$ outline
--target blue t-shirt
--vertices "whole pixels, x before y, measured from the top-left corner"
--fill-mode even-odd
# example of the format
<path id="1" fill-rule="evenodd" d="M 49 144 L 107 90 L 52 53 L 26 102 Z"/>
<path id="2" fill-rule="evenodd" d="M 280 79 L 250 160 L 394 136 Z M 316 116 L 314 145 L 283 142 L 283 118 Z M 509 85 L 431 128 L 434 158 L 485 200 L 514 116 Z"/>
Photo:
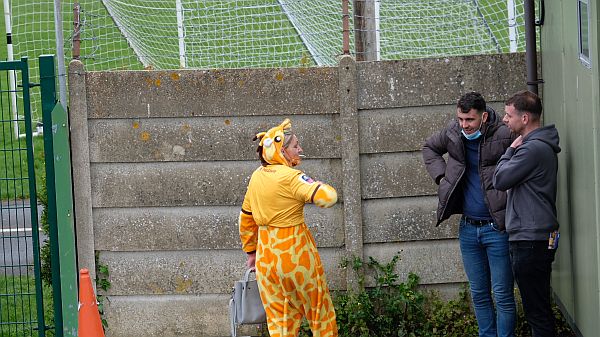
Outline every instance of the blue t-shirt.
<path id="1" fill-rule="evenodd" d="M 470 218 L 481 220 L 490 220 L 492 219 L 484 200 L 484 194 L 478 169 L 479 157 L 479 145 L 481 138 L 479 139 L 471 140 L 463 139 L 465 144 L 466 164 L 466 170 L 464 178 L 463 201 L 463 214 Z"/>

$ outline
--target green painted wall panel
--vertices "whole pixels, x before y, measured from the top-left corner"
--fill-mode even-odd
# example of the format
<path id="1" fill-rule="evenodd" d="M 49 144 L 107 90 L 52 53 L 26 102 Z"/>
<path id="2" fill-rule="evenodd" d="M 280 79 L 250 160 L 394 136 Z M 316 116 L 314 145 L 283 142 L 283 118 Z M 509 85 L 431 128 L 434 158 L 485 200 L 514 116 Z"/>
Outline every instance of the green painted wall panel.
<path id="1" fill-rule="evenodd" d="M 543 94 L 546 124 L 555 123 L 560 133 L 562 152 L 559 156 L 559 192 L 557 204 L 561 226 L 561 242 L 553 274 L 553 287 L 559 299 L 584 336 L 595 336 L 600 329 L 600 307 L 599 274 L 600 254 L 599 225 L 600 195 L 599 191 L 600 171 L 598 132 L 600 113 L 598 97 L 598 53 L 590 55 L 592 67 L 586 66 L 580 62 L 579 57 L 577 13 L 577 1 L 562 2 L 546 1 L 546 21 L 542 29 L 542 75 L 544 79 Z M 590 36 L 597 37 L 597 12 L 593 12 L 590 19 L 591 23 Z M 597 38 L 591 42 L 591 49 L 593 54 L 599 44 Z M 596 2 L 590 0 L 590 9 L 596 8 Z"/>

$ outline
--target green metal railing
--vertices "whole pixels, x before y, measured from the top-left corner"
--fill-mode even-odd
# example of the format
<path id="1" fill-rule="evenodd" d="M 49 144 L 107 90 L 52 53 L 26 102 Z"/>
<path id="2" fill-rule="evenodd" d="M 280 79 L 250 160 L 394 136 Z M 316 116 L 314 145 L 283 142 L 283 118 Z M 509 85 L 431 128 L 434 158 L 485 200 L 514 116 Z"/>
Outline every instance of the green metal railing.
<path id="1" fill-rule="evenodd" d="M 2 113 L 0 132 L 0 206 L 2 237 L 2 265 L 0 273 L 0 336 L 45 336 L 46 329 L 43 302 L 42 284 L 40 274 L 40 244 L 32 130 L 30 104 L 30 87 L 27 58 L 23 58 L 19 61 L 0 62 L 0 109 Z M 18 83 L 19 78 L 22 84 L 17 88 L 13 83 Z M 19 133 L 24 125 L 24 137 Z"/>
<path id="2" fill-rule="evenodd" d="M 18 61 L 0 62 L 0 243 L 0 337 L 35 336 L 77 336 L 77 283 L 76 256 L 71 185 L 71 171 L 67 113 L 56 99 L 56 81 L 54 55 L 40 56 L 40 87 L 42 99 L 43 125 L 43 144 L 39 137 L 34 138 L 30 106 L 30 89 L 38 85 L 29 82 L 28 61 L 25 57 Z M 38 218 L 38 197 L 36 175 L 40 178 L 45 173 L 46 178 L 47 202 L 45 213 L 47 218 L 50 259 L 52 285 L 43 285 L 41 274 L 40 241 L 40 226 Z"/>

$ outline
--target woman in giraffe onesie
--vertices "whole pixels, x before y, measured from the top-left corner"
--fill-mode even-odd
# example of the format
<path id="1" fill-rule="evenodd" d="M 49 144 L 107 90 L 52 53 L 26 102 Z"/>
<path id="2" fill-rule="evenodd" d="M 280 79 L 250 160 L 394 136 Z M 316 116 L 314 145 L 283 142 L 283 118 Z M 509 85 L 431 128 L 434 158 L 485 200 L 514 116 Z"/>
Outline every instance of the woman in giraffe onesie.
<path id="1" fill-rule="evenodd" d="M 329 337 L 338 335 L 334 309 L 327 285 L 322 264 L 313 238 L 304 220 L 304 203 L 313 203 L 320 207 L 332 207 L 337 201 L 337 194 L 334 188 L 319 181 L 315 181 L 294 167 L 301 162 L 302 150 L 295 135 L 291 133 L 291 123 L 288 118 L 279 125 L 256 135 L 255 139 L 260 141 L 257 151 L 262 165 L 252 174 L 240 213 L 239 226 L 242 248 L 247 254 L 247 268 L 255 268 L 262 301 L 266 312 L 270 337 L 285 337 L 298 335 L 302 318 L 306 317 L 314 337 Z"/>

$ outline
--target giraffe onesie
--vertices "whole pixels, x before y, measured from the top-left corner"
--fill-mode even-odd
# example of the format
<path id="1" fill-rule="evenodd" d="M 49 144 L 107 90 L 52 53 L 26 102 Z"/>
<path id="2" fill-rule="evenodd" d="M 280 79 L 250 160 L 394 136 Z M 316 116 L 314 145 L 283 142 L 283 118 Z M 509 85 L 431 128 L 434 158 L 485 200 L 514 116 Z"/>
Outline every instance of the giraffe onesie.
<path id="1" fill-rule="evenodd" d="M 331 186 L 313 180 L 302 172 L 293 168 L 281 154 L 285 133 L 291 126 L 287 118 L 282 124 L 264 133 L 258 134 L 260 155 L 265 159 L 262 166 L 256 169 L 252 174 L 242 206 L 240 216 L 239 227 L 243 250 L 248 253 L 256 252 L 256 273 L 262 301 L 266 311 L 269 333 L 271 337 L 297 336 L 303 316 L 307 319 L 314 337 L 334 337 L 338 335 L 334 308 L 328 289 L 323 267 L 313 238 L 304 221 L 304 205 L 311 202 L 321 207 L 331 207 L 337 200 L 336 191 Z M 280 146 L 273 151 L 267 147 Z"/>

